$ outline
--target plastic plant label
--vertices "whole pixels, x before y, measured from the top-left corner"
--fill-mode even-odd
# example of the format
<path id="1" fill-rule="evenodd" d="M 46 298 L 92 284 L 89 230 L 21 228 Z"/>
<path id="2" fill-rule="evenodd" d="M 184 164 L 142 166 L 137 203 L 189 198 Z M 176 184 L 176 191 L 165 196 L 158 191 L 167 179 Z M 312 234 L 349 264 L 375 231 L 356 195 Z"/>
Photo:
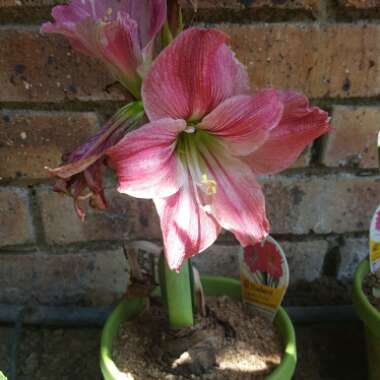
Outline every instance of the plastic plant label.
<path id="1" fill-rule="evenodd" d="M 271 320 L 273 320 L 281 304 L 289 283 L 289 270 L 286 257 L 280 245 L 273 239 L 273 238 L 269 237 L 264 241 L 259 243 L 254 246 L 249 246 L 242 249 L 240 256 L 240 277 L 243 301 L 249 308 L 253 309 Z"/>
<path id="2" fill-rule="evenodd" d="M 380 206 L 378 206 L 374 215 L 371 222 L 370 229 L 369 255 L 370 261 L 370 268 L 372 273 L 380 269 Z"/>

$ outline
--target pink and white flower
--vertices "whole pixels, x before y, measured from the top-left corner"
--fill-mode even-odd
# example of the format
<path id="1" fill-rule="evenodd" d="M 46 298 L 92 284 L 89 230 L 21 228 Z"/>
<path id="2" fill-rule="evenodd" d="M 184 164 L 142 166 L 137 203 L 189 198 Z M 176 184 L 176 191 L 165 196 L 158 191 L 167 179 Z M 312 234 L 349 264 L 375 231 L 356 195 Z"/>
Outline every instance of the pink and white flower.
<path id="1" fill-rule="evenodd" d="M 227 37 L 222 31 L 193 28 L 183 33 L 156 59 L 143 83 L 142 98 L 150 123 L 130 133 L 108 152 L 111 164 L 117 171 L 119 179 L 119 191 L 136 197 L 153 199 L 160 218 L 167 260 L 172 269 L 179 270 L 183 260 L 204 250 L 214 242 L 223 227 L 231 231 L 243 246 L 252 245 L 264 239 L 268 235 L 269 225 L 266 217 L 264 196 L 254 174 L 274 173 L 291 165 L 310 142 L 329 130 L 327 114 L 316 107 L 311 107 L 304 96 L 297 93 L 272 90 L 261 91 L 254 96 L 250 95 L 247 73 L 227 46 Z"/>
<path id="2" fill-rule="evenodd" d="M 42 25 L 41 32 L 62 34 L 68 39 L 72 47 L 82 53 L 101 60 L 105 63 L 111 72 L 136 98 L 140 98 L 141 77 L 151 62 L 154 50 L 154 40 L 161 29 L 166 19 L 166 0 L 71 0 L 70 5 L 59 5 L 53 8 L 52 15 L 55 20 L 55 23 L 48 22 Z"/>

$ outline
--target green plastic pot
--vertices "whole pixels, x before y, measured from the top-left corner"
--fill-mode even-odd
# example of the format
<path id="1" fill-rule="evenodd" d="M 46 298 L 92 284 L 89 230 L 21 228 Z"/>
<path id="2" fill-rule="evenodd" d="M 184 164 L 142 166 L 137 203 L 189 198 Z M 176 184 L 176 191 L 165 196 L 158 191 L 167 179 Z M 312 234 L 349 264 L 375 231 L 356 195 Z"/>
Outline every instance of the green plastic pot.
<path id="1" fill-rule="evenodd" d="M 353 303 L 357 314 L 364 324 L 367 346 L 368 372 L 370 380 L 380 380 L 380 314 L 370 303 L 362 288 L 362 284 L 364 279 L 369 272 L 370 268 L 368 259 L 366 259 L 361 262 L 356 271 L 354 280 L 353 295 Z"/>
<path id="2" fill-rule="evenodd" d="M 125 380 L 125 376 L 118 369 L 112 359 L 112 343 L 114 338 L 117 334 L 121 324 L 126 320 L 130 320 L 138 315 L 144 306 L 144 299 L 134 299 L 132 300 L 125 300 L 120 303 L 111 314 L 106 323 L 102 332 L 100 354 L 100 363 L 102 372 L 105 380 Z M 278 330 L 282 337 L 284 348 L 284 354 L 280 364 L 265 380 L 290 380 L 294 372 L 296 364 L 296 345 L 294 328 L 287 314 L 284 309 L 280 308 L 274 322 Z M 202 282 L 207 296 L 219 296 L 226 295 L 234 299 L 241 300 L 240 284 L 238 280 L 222 277 L 203 277 Z"/>

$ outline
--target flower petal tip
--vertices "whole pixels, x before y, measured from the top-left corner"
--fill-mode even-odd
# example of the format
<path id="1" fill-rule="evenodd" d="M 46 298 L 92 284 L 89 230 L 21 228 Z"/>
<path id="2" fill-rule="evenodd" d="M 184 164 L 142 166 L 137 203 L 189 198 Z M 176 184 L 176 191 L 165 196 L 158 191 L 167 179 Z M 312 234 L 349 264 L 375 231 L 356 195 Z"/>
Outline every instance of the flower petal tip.
<path id="1" fill-rule="evenodd" d="M 50 22 L 45 22 L 47 23 L 43 23 L 40 28 L 40 33 L 52 33 L 55 29 L 54 25 Z"/>

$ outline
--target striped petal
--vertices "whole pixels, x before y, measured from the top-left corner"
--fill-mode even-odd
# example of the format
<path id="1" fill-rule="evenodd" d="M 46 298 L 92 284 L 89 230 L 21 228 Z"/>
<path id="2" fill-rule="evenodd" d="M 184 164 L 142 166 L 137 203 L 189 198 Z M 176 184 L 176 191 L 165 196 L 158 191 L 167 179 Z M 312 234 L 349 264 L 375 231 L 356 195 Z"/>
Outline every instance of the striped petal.
<path id="1" fill-rule="evenodd" d="M 129 0 L 127 3 L 127 11 L 131 18 L 136 21 L 139 27 L 139 35 L 141 47 L 144 48 L 151 43 L 151 42 L 157 35 L 165 22 L 167 14 L 167 7 L 166 0 Z"/>
<path id="2" fill-rule="evenodd" d="M 213 244 L 219 234 L 221 229 L 219 225 L 213 217 L 207 213 L 197 201 L 196 189 L 189 173 L 186 174 L 184 184 L 177 193 L 167 198 L 154 200 L 155 205 L 160 218 L 166 256 L 169 267 L 173 270 L 179 270 L 181 265 L 184 260 L 195 255 L 204 250 Z"/>
<path id="3" fill-rule="evenodd" d="M 276 127 L 281 118 L 283 109 L 282 103 L 274 90 L 269 90 L 262 92 L 255 96 L 242 95 L 233 97 L 227 100 L 222 103 L 208 115 L 203 119 L 199 127 L 208 131 L 224 140 L 231 153 L 237 156 L 243 156 L 251 153 L 263 144 L 270 134 L 272 129 Z"/>
<path id="4" fill-rule="evenodd" d="M 306 147 L 322 134 L 329 132 L 328 114 L 317 107 L 311 107 L 306 97 L 301 94 L 294 92 L 282 92 L 278 91 L 278 95 L 284 107 L 283 115 L 278 125 L 270 131 L 270 135 L 262 146 L 247 157 L 247 161 L 253 171 L 259 175 L 276 173 L 290 167 L 296 160 Z"/>
<path id="5" fill-rule="evenodd" d="M 222 102 L 232 96 L 247 93 L 249 89 L 247 73 L 242 65 L 237 61 L 232 52 L 226 45 L 227 35 L 220 31 L 211 29 L 192 28 L 180 34 L 172 44 L 162 52 L 153 64 L 144 81 L 142 92 L 146 111 L 151 121 L 166 117 L 179 118 L 194 121 L 198 121 Z"/>
<path id="6" fill-rule="evenodd" d="M 239 159 L 231 156 L 223 149 L 223 145 L 216 147 L 214 143 L 213 146 L 200 146 L 200 153 L 206 168 L 206 175 L 209 181 L 215 182 L 215 188 L 212 195 L 207 198 L 209 203 L 207 207 L 209 211 L 223 228 L 232 232 L 239 241 L 242 246 L 252 245 L 266 238 L 269 228 L 269 224 L 266 216 L 264 195 L 251 170 L 246 164 Z"/>
<path id="7" fill-rule="evenodd" d="M 115 21 L 106 23 L 100 27 L 95 47 L 99 52 L 99 57 L 108 67 L 115 78 L 116 78 L 137 97 L 139 97 L 141 83 L 141 79 L 138 70 L 143 60 L 142 53 L 139 42 L 138 31 L 138 24 L 126 13 L 119 12 Z"/>
<path id="8" fill-rule="evenodd" d="M 167 197 L 177 192 L 182 185 L 183 181 L 183 168 L 181 163 L 177 158 L 175 153 L 176 141 L 177 135 L 186 128 L 185 122 L 181 120 L 164 119 L 148 124 L 130 133 L 114 147 L 110 149 L 107 153 L 110 160 L 110 164 L 117 172 L 119 183 L 118 191 L 139 198 L 158 198 Z"/>

